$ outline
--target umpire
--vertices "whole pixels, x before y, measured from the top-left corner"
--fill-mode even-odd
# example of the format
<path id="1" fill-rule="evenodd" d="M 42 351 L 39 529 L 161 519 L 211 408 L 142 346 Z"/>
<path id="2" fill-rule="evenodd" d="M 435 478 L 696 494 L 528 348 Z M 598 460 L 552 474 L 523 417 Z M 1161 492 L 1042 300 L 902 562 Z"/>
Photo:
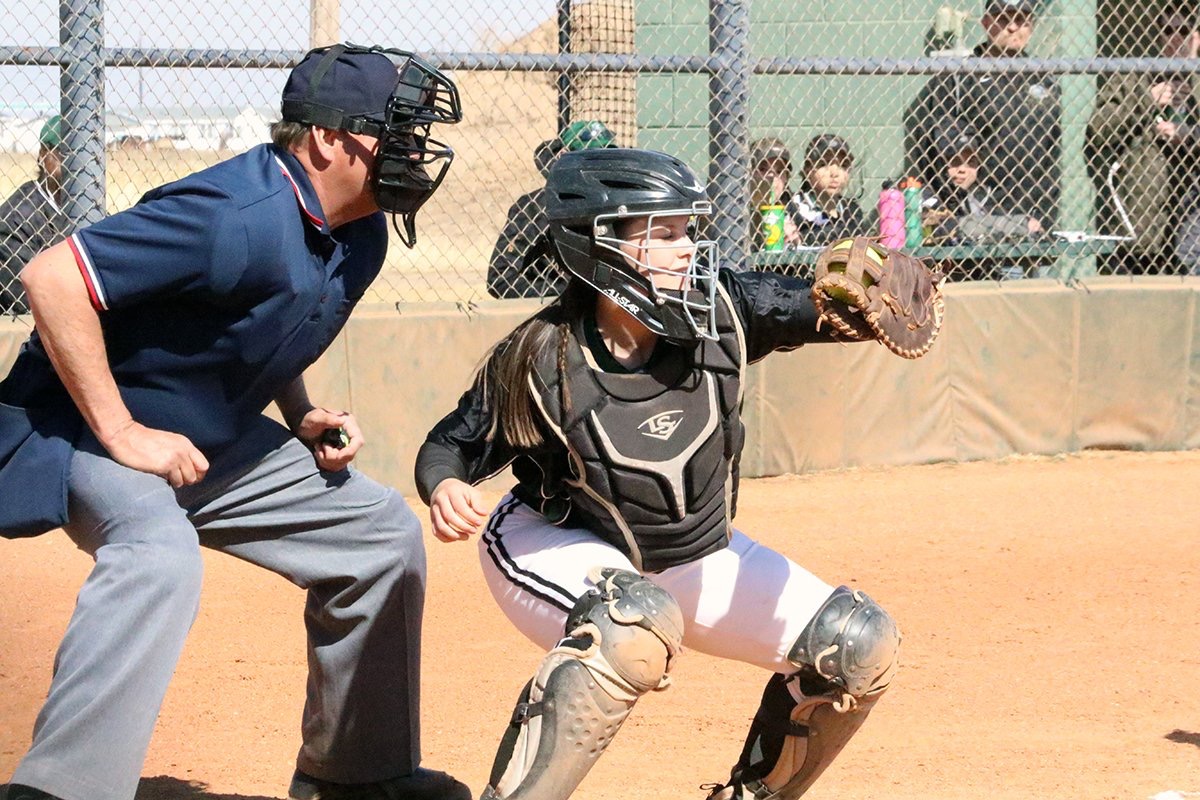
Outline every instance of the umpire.
<path id="1" fill-rule="evenodd" d="M 132 800 L 153 727 L 199 601 L 202 545 L 275 571 L 307 591 L 308 677 L 301 746 L 289 795 L 294 800 L 373 797 L 469 798 L 468 788 L 444 773 L 419 768 L 419 647 L 425 583 L 425 557 L 419 523 L 400 495 L 349 467 L 364 440 L 352 414 L 316 407 L 308 398 L 301 372 L 327 348 L 382 265 L 388 240 L 384 210 L 401 217 L 412 242 L 415 212 L 439 184 L 452 155 L 428 137 L 432 125 L 461 119 L 457 91 L 444 75 L 407 52 L 339 46 L 311 51 L 292 72 L 282 94 L 283 121 L 272 127 L 272 142 L 146 194 L 136 206 L 83 229 L 37 256 L 20 274 L 37 325 L 0 389 L 0 532 L 9 537 L 35 535 L 59 525 L 95 561 L 60 645 L 48 697 L 36 721 L 31 747 L 13 775 L 8 800 Z M 274 401 L 287 428 L 261 415 Z"/>

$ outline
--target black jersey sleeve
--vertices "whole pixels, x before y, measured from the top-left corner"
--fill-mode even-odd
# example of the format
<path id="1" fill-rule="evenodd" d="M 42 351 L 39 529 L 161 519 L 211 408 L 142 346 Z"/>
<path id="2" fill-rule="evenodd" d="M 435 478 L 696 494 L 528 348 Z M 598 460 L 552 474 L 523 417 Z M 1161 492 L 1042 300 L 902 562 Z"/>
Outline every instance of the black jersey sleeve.
<path id="1" fill-rule="evenodd" d="M 754 271 L 738 272 L 722 268 L 719 273 L 719 280 L 729 295 L 746 335 L 747 360 L 754 362 L 777 350 L 795 348 L 804 344 L 834 341 L 831 328 L 817 331 L 818 314 L 810 296 L 811 280 L 770 272 Z"/>
<path id="2" fill-rule="evenodd" d="M 454 478 L 473 484 L 492 476 L 504 469 L 517 455 L 498 430 L 492 436 L 493 418 L 484 389 L 484 381 L 481 373 L 470 388 L 460 398 L 457 407 L 434 426 L 428 434 L 418 453 L 415 466 L 415 482 L 421 499 L 428 505 L 433 489 L 446 478 Z"/>

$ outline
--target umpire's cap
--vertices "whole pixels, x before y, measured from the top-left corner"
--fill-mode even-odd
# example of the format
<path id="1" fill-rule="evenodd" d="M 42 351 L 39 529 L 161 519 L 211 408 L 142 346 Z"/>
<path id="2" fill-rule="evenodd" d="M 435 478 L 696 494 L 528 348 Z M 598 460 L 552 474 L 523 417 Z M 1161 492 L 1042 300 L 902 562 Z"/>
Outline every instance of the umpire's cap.
<path id="1" fill-rule="evenodd" d="M 345 120 L 354 117 L 373 117 L 382 119 L 399 81 L 397 66 L 391 59 L 381 53 L 352 49 L 342 53 L 321 71 L 326 49 L 311 51 L 291 72 L 283 90 L 281 108 L 282 120 L 335 129 L 341 129 Z"/>

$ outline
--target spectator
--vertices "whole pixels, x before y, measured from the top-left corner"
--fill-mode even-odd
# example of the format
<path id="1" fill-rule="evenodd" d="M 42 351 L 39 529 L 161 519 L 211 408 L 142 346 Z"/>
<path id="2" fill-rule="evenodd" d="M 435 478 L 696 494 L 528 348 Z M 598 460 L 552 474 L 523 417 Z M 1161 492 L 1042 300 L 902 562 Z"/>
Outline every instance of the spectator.
<path id="1" fill-rule="evenodd" d="M 503 299 L 555 296 L 565 287 L 566 280 L 547 250 L 537 245 L 547 226 L 544 209 L 544 186 L 518 198 L 509 209 L 505 226 L 496 242 L 489 264 L 487 280 L 488 293 L 493 297 Z M 612 131 L 599 121 L 576 121 L 568 125 L 556 138 L 542 142 L 534 151 L 534 162 L 543 177 L 548 174 L 550 167 L 561 153 L 594 148 L 617 147 L 616 138 Z"/>
<path id="2" fill-rule="evenodd" d="M 753 251 L 761 250 L 764 245 L 764 235 L 760 213 L 762 206 L 775 205 L 787 206 L 792 196 L 789 186 L 792 170 L 790 149 L 781 139 L 774 137 L 764 137 L 753 142 L 751 150 L 752 168 L 750 193 Z M 785 228 L 790 231 L 795 228 L 785 223 Z"/>
<path id="3" fill-rule="evenodd" d="M 1101 89 L 1087 131 L 1089 162 L 1099 198 L 1097 224 L 1100 233 L 1135 237 L 1114 255 L 1112 270 L 1137 274 L 1200 270 L 1200 195 L 1195 188 L 1200 172 L 1200 116 L 1194 75 L 1139 74 L 1112 75 Z M 1195 59 L 1200 51 L 1200 36 L 1193 21 L 1179 12 L 1162 13 L 1156 20 L 1162 57 Z"/>
<path id="4" fill-rule="evenodd" d="M 932 232 L 924 240 L 929 244 L 982 244 L 1022 238 L 1044 233 L 1037 218 L 1015 214 L 1007 214 L 1002 211 L 995 188 L 989 185 L 982 170 L 980 146 L 974 131 L 969 128 L 949 130 L 937 143 L 939 162 L 943 167 L 938 182 L 927 188 L 927 196 L 925 200 L 924 227 Z"/>
<path id="5" fill-rule="evenodd" d="M 788 205 L 788 215 L 795 228 L 788 227 L 787 239 L 789 246 L 817 247 L 826 245 L 840 238 L 863 234 L 867 230 L 863 213 L 855 200 L 847 195 L 854 163 L 854 156 L 846 140 L 834 134 L 821 134 L 811 139 L 806 149 L 801 190 L 790 198 Z"/>
<path id="6" fill-rule="evenodd" d="M 1053 76 L 1029 73 L 968 74 L 954 72 L 937 75 L 927 83 L 905 114 L 907 169 L 927 184 L 939 182 L 936 141 L 954 127 L 970 126 L 977 132 L 983 151 L 981 169 L 996 191 L 998 203 L 1010 214 L 1034 217 L 1044 230 L 1052 230 L 1057 221 L 1061 186 L 1060 180 L 1061 118 L 1060 88 Z M 973 50 L 977 57 L 1023 59 L 1036 23 L 1034 0 L 987 0 L 982 20 L 987 39 Z"/>
<path id="7" fill-rule="evenodd" d="M 74 226 L 61 209 L 62 190 L 61 119 L 56 114 L 44 123 L 39 134 L 38 170 L 36 178 L 21 185 L 0 207 L 0 313 L 23 314 L 28 312 L 25 295 L 16 275 L 39 252 L 68 235 Z"/>

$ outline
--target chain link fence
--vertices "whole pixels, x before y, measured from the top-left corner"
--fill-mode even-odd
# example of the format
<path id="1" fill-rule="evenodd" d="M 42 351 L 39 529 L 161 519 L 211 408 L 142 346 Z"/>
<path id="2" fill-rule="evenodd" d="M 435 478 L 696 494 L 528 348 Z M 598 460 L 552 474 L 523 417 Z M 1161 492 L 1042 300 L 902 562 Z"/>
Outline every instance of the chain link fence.
<path id="1" fill-rule="evenodd" d="M 1200 96 L 1196 94 L 1200 44 L 1195 7 L 1161 0 L 848 0 L 840 5 L 808 0 L 451 0 L 381 4 L 355 0 L 216 0 L 198 8 L 181 0 L 11 0 L 0 50 L 0 237 L 0 308 L 11 314 L 24 311 L 16 274 L 31 255 L 86 222 L 133 205 L 144 191 L 265 141 L 288 69 L 310 46 L 338 40 L 415 49 L 454 74 L 463 98 L 465 121 L 444 134 L 458 155 L 442 188 L 419 214 L 417 249 L 394 246 L 368 300 L 396 304 L 542 295 L 554 291 L 555 270 L 526 251 L 540 229 L 539 190 L 549 162 L 564 148 L 613 143 L 675 152 L 708 179 L 717 213 L 713 226 L 727 262 L 804 274 L 821 246 L 839 235 L 866 232 L 935 260 L 956 280 L 1006 280 L 1039 275 L 1067 280 L 1094 273 L 1200 274 Z"/>

